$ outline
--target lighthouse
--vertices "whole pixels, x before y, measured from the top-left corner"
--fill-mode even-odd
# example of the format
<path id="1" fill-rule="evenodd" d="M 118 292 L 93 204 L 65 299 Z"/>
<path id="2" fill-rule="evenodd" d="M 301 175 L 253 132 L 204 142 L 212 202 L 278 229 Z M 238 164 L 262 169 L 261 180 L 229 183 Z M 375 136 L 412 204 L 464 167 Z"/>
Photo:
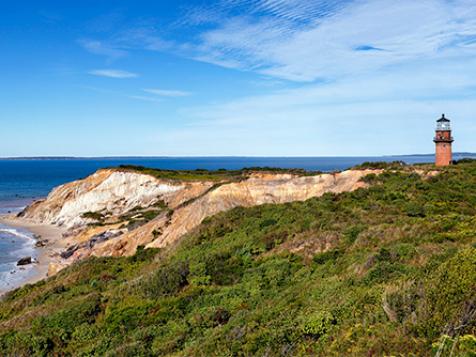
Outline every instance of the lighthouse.
<path id="1" fill-rule="evenodd" d="M 449 166 L 452 162 L 452 146 L 453 140 L 451 128 L 450 124 L 450 120 L 445 117 L 444 113 L 441 118 L 437 120 L 436 134 L 434 140 L 436 146 L 435 165 L 438 166 Z"/>

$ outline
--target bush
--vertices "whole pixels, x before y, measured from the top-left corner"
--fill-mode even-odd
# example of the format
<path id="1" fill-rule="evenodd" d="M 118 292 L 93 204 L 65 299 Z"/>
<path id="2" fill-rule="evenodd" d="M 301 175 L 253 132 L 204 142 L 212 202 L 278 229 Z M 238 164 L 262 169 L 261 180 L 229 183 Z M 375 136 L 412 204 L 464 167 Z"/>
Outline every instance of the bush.
<path id="1" fill-rule="evenodd" d="M 266 252 L 273 249 L 285 241 L 287 240 L 288 234 L 287 232 L 271 232 L 262 236 L 261 240 L 264 244 Z"/>
<path id="2" fill-rule="evenodd" d="M 135 329 L 146 324 L 148 318 L 153 305 L 147 301 L 135 301 L 132 303 L 128 301 L 121 303 L 117 303 L 106 310 L 105 319 L 108 333 L 113 334 L 124 334 L 134 330 Z"/>
<path id="3" fill-rule="evenodd" d="M 468 248 L 460 252 L 443 264 L 435 271 L 431 275 L 427 282 L 427 313 L 430 317 L 427 332 L 432 338 L 442 333 L 453 333 L 455 327 L 462 326 L 471 314 L 476 314 L 476 269 L 476 248 Z M 458 333 L 463 333 L 466 331 L 471 331 L 471 323 L 468 325 L 458 329 Z M 474 325 L 475 321 L 473 316 L 472 324 Z M 447 331 L 443 331 L 446 327 Z"/>
<path id="4" fill-rule="evenodd" d="M 95 220 L 98 221 L 103 221 L 105 217 L 103 213 L 97 212 L 93 212 L 89 211 L 82 214 L 82 218 Z"/>
<path id="5" fill-rule="evenodd" d="M 187 262 L 181 262 L 172 264 L 160 267 L 153 273 L 151 277 L 147 278 L 140 286 L 141 289 L 147 297 L 154 298 L 166 295 L 170 295 L 176 293 L 188 284 L 189 266 Z"/>
<path id="6" fill-rule="evenodd" d="M 315 255 L 313 259 L 314 263 L 321 265 L 326 263 L 329 261 L 334 261 L 340 257 L 343 253 L 341 250 L 337 249 L 333 249 L 328 251 L 320 253 Z"/>
<path id="7" fill-rule="evenodd" d="M 388 282 L 397 278 L 403 275 L 407 272 L 407 268 L 402 264 L 398 263 L 394 263 L 390 261 L 383 261 L 383 260 L 379 262 L 369 271 L 364 280 L 364 283 L 368 285 L 379 283 Z"/>
<path id="8" fill-rule="evenodd" d="M 411 202 L 413 203 L 408 203 L 406 206 L 406 214 L 410 217 L 418 217 L 423 218 L 426 216 L 424 207 L 416 203 Z"/>
<path id="9" fill-rule="evenodd" d="M 45 348 L 45 352 L 50 351 L 57 347 L 67 345 L 77 327 L 82 324 L 93 324 L 97 316 L 101 311 L 100 302 L 100 296 L 97 294 L 92 294 L 83 298 L 77 299 L 75 303 L 71 303 L 67 306 L 47 316 L 43 316 L 33 319 L 31 328 L 32 333 L 39 338 L 32 341 L 38 346 L 38 344 Z M 41 339 L 42 335 L 45 338 Z"/>
<path id="10" fill-rule="evenodd" d="M 147 249 L 146 250 L 144 246 L 138 246 L 134 255 L 128 258 L 129 261 L 133 263 L 144 262 L 148 262 L 152 261 L 155 256 L 160 252 L 160 249 Z"/>
<path id="11" fill-rule="evenodd" d="M 205 258 L 205 275 L 210 276 L 211 282 L 218 285 L 228 285 L 236 283 L 241 280 L 243 274 L 244 268 L 244 262 L 240 256 L 233 256 L 228 253 L 220 253 L 211 255 Z"/>
<path id="12" fill-rule="evenodd" d="M 378 175 L 371 173 L 373 174 L 369 174 L 361 178 L 361 181 L 365 183 L 371 185 L 369 184 L 374 184 L 378 182 L 379 180 Z"/>
<path id="13" fill-rule="evenodd" d="M 354 167 L 356 169 L 400 169 L 406 165 L 403 161 L 397 161 L 389 162 L 382 161 L 378 162 L 365 162 L 361 164 Z"/>
<path id="14" fill-rule="evenodd" d="M 310 337 L 314 339 L 318 339 L 327 333 L 328 333 L 332 326 L 337 324 L 337 319 L 329 312 L 322 311 L 311 314 L 305 318 L 301 325 L 302 332 L 305 336 Z"/>
<path id="15" fill-rule="evenodd" d="M 352 226 L 345 230 L 344 235 L 345 243 L 348 244 L 353 244 L 361 233 L 366 229 L 365 225 L 360 224 Z"/>

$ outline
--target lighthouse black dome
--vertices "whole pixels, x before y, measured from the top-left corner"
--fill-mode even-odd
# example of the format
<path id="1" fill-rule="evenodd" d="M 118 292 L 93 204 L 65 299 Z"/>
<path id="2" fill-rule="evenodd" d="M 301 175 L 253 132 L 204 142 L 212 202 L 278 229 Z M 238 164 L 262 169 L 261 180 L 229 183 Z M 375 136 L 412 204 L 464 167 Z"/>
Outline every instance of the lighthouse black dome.
<path id="1" fill-rule="evenodd" d="M 445 117 L 445 114 L 442 114 L 442 117 L 438 120 L 436 121 L 440 123 L 443 122 L 450 122 L 450 120 Z"/>

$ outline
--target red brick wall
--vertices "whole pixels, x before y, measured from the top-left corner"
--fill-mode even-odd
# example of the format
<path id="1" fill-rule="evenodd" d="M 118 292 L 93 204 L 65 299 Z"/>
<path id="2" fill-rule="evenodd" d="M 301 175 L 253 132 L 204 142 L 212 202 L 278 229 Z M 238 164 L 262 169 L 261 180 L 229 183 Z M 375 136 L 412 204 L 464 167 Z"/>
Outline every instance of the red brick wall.
<path id="1" fill-rule="evenodd" d="M 451 164 L 452 160 L 452 147 L 451 143 L 441 142 L 437 143 L 436 144 L 436 158 L 435 162 L 436 166 L 446 166 Z"/>

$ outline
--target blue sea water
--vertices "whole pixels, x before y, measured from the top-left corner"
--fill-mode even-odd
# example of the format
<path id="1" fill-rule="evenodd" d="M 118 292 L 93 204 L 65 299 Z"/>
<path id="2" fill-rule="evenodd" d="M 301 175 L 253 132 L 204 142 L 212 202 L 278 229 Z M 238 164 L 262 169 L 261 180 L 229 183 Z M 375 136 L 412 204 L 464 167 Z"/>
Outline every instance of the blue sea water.
<path id="1" fill-rule="evenodd" d="M 126 164 L 143 166 L 164 169 L 187 170 L 202 169 L 214 170 L 221 169 L 241 169 L 247 167 L 264 167 L 297 168 L 314 171 L 332 171 L 343 170 L 367 161 L 392 161 L 399 160 L 409 163 L 417 163 L 432 162 L 435 158 L 431 155 L 414 155 L 410 156 L 360 157 L 190 157 L 186 158 L 174 157 L 139 158 L 103 158 L 81 159 L 0 159 L 0 214 L 19 212 L 24 207 L 35 199 L 45 197 L 55 186 L 88 176 L 100 168 L 113 167 Z M 34 242 L 32 235 L 26 231 L 0 225 L 0 282 L 8 280 L 8 274 L 16 269 L 15 264 L 20 257 L 27 255 L 34 255 Z M 470 157 L 476 158 L 474 154 L 461 154 L 455 158 Z"/>
<path id="2" fill-rule="evenodd" d="M 16 263 L 21 257 L 31 257 L 37 259 L 38 255 L 38 251 L 34 247 L 35 241 L 31 233 L 24 229 L 9 227 L 0 223 L 0 292 L 2 292 L 18 286 L 34 272 L 35 266 L 30 265 L 21 267 L 18 267 Z"/>

